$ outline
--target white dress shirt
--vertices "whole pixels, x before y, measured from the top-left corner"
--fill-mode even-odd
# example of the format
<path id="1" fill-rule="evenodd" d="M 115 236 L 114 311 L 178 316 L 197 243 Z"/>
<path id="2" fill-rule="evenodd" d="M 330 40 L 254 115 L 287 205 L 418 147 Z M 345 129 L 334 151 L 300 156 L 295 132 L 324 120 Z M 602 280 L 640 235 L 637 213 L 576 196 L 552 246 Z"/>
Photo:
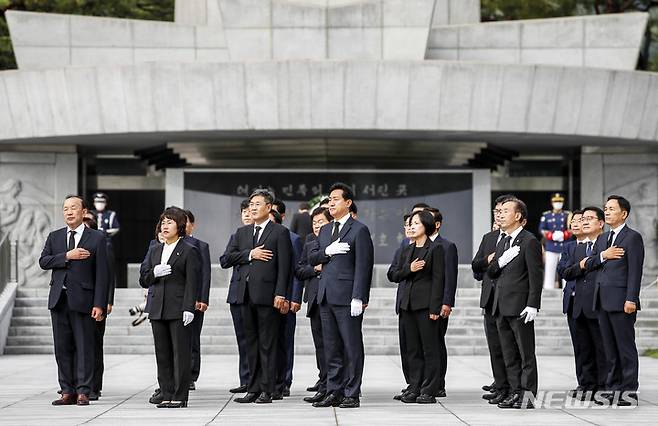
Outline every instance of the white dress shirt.
<path id="1" fill-rule="evenodd" d="M 612 240 L 610 246 L 613 246 L 619 234 L 619 233 L 626 225 L 627 224 L 623 223 L 621 225 L 616 228 L 612 229 L 611 228 L 611 232 L 614 232 Z M 600 261 L 601 263 L 605 262 L 605 258 L 604 260 L 603 255 L 602 253 L 598 256 L 600 257 Z"/>
<path id="2" fill-rule="evenodd" d="M 74 239 L 75 241 L 75 247 L 73 248 L 77 248 L 80 242 L 83 233 L 85 229 L 85 227 L 84 223 L 82 223 L 76 228 L 72 230 L 70 228 L 67 230 L 66 237 L 66 245 L 68 249 L 68 242 L 70 237 L 71 231 L 75 231 Z"/>
<path id="3" fill-rule="evenodd" d="M 347 221 L 347 220 L 352 216 L 348 213 L 341 218 L 332 222 L 334 223 L 332 226 L 332 233 L 335 226 L 335 223 L 339 223 L 338 233 L 339 232 L 340 233 L 342 231 L 343 227 Z"/>
<path id="4" fill-rule="evenodd" d="M 160 264 L 163 264 L 161 265 L 167 264 L 177 245 L 181 238 L 179 238 L 174 242 L 170 244 L 169 244 L 165 242 L 163 247 L 161 259 Z"/>
<path id="5" fill-rule="evenodd" d="M 259 226 L 260 228 L 259 239 L 261 238 L 266 227 L 271 221 L 269 218 L 262 223 L 258 225 L 257 225 L 254 223 L 253 229 L 252 236 L 255 236 L 256 232 L 256 226 Z"/>

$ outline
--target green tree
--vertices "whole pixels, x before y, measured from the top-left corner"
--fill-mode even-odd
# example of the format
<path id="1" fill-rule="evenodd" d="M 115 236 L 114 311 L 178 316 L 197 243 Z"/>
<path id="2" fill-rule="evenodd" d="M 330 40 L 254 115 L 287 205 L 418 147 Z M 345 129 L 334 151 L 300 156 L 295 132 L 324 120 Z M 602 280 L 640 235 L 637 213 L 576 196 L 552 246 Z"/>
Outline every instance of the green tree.
<path id="1" fill-rule="evenodd" d="M 0 69 L 11 69 L 16 68 L 16 64 L 9 35 L 5 14 L 6 10 L 21 10 L 39 12 L 86 15 L 149 20 L 173 21 L 174 9 L 174 0 L 0 0 Z"/>

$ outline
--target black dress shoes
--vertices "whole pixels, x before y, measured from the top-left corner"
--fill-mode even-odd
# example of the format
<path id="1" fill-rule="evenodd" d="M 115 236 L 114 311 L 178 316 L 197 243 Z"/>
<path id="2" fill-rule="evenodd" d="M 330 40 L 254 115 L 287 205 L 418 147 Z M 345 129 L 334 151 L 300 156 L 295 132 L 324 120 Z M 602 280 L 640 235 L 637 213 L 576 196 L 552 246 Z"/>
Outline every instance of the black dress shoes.
<path id="1" fill-rule="evenodd" d="M 495 397 L 489 400 L 488 403 L 493 405 L 497 405 L 504 401 L 509 397 L 509 393 L 506 391 L 500 391 L 493 395 L 495 395 Z"/>
<path id="2" fill-rule="evenodd" d="M 258 399 L 260 394 L 254 392 L 250 392 L 245 395 L 245 396 L 238 398 L 237 397 L 234 401 L 238 403 L 253 403 Z"/>
<path id="3" fill-rule="evenodd" d="M 290 395 L 290 388 L 286 387 L 283 391 L 282 394 L 283 397 L 289 397 Z"/>
<path id="4" fill-rule="evenodd" d="M 520 394 L 516 393 L 511 393 L 502 401 L 497 404 L 498 408 L 505 409 L 509 409 L 514 408 L 514 406 L 521 398 Z"/>
<path id="5" fill-rule="evenodd" d="M 304 401 L 310 403 L 314 403 L 322 401 L 326 396 L 326 392 L 317 392 L 314 396 L 310 397 L 307 397 L 303 398 Z"/>
<path id="6" fill-rule="evenodd" d="M 92 391 L 89 395 L 89 400 L 92 401 L 97 401 L 99 399 L 100 395 L 100 393 L 97 393 Z"/>
<path id="7" fill-rule="evenodd" d="M 416 403 L 421 404 L 432 404 L 437 402 L 435 397 L 431 395 L 427 394 L 423 394 L 419 396 L 418 396 L 416 400 Z"/>
<path id="8" fill-rule="evenodd" d="M 416 399 L 421 395 L 418 393 L 413 391 L 409 391 L 405 393 L 401 397 L 400 401 L 404 403 L 416 403 Z"/>
<path id="9" fill-rule="evenodd" d="M 344 399 L 343 395 L 332 393 L 326 396 L 323 400 L 313 403 L 313 407 L 319 408 L 330 407 L 336 407 L 340 406 Z"/>
<path id="10" fill-rule="evenodd" d="M 243 393 L 247 392 L 248 388 L 248 386 L 246 385 L 242 385 L 240 386 L 235 388 L 229 389 L 229 392 L 232 393 Z"/>
<path id="11" fill-rule="evenodd" d="M 495 383 L 494 381 L 491 385 L 486 385 L 482 386 L 482 390 L 485 391 L 492 391 L 494 389 Z"/>
<path id="12" fill-rule="evenodd" d="M 314 386 L 307 387 L 306 391 L 311 392 L 318 392 L 319 390 L 320 380 L 313 385 Z"/>
<path id="13" fill-rule="evenodd" d="M 149 403 L 154 404 L 161 404 L 163 401 L 163 397 L 162 393 L 158 391 L 159 392 L 154 393 L 149 399 Z"/>
<path id="14" fill-rule="evenodd" d="M 488 393 L 486 393 L 482 395 L 482 398 L 486 400 L 491 400 L 495 398 L 499 395 L 499 392 L 490 393 L 492 392 Z"/>
<path id="15" fill-rule="evenodd" d="M 348 398 L 344 398 L 342 402 L 340 403 L 339 408 L 356 408 L 360 407 L 360 402 L 358 397 L 352 398 L 354 397 L 346 397 Z"/>
<path id="16" fill-rule="evenodd" d="M 263 392 L 263 393 L 259 394 L 261 395 L 256 399 L 255 403 L 259 404 L 272 403 L 273 398 L 272 394 Z"/>
<path id="17" fill-rule="evenodd" d="M 166 408 L 186 408 L 187 406 L 187 401 L 171 401 L 168 403 Z"/>
<path id="18" fill-rule="evenodd" d="M 399 394 L 394 396 L 393 399 L 399 401 L 401 401 L 403 396 L 405 395 L 406 391 L 403 391 L 403 392 Z"/>
<path id="19" fill-rule="evenodd" d="M 157 404 L 156 407 L 159 408 L 169 408 L 169 403 L 170 405 L 171 401 L 162 401 L 162 402 Z"/>
<path id="20" fill-rule="evenodd" d="M 272 400 L 283 400 L 283 394 L 280 392 L 274 392 L 271 396 Z"/>
<path id="21" fill-rule="evenodd" d="M 52 405 L 56 406 L 63 405 L 76 405 L 77 403 L 77 394 L 73 393 L 72 394 L 66 393 L 62 393 L 60 398 L 56 400 L 52 401 Z"/>
<path id="22" fill-rule="evenodd" d="M 189 390 L 192 390 L 190 391 L 196 390 L 195 382 L 190 382 L 189 386 Z"/>
<path id="23" fill-rule="evenodd" d="M 445 389 L 440 389 L 442 390 L 439 390 L 436 396 L 436 397 L 441 398 L 447 397 L 447 395 Z"/>

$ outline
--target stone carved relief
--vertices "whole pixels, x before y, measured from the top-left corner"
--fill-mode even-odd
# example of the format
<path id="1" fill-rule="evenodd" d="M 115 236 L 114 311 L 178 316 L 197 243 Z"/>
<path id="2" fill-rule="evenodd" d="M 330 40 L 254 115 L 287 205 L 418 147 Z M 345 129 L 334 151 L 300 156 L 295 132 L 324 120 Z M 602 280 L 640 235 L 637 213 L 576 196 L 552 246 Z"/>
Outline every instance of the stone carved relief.
<path id="1" fill-rule="evenodd" d="M 38 259 L 51 226 L 51 218 L 48 210 L 53 203 L 52 196 L 32 184 L 11 178 L 0 184 L 0 239 L 7 238 L 18 241 L 18 279 L 19 285 L 38 285 L 42 283 L 47 272 L 39 268 Z"/>

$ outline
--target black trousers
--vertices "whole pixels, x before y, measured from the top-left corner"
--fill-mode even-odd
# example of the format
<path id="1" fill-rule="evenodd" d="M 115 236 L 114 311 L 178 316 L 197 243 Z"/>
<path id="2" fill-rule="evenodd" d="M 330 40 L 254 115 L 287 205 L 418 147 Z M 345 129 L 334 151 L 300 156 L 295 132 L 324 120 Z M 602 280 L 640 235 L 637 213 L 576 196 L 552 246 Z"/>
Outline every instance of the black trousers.
<path id="1" fill-rule="evenodd" d="M 501 342 L 496 323 L 496 318 L 485 310 L 483 316 L 484 329 L 490 357 L 490 361 L 494 380 L 494 385 L 496 389 L 504 391 L 509 391 L 510 386 L 507 379 L 507 375 Z"/>
<path id="2" fill-rule="evenodd" d="M 537 392 L 538 382 L 537 364 L 535 354 L 535 344 L 534 321 L 525 324 L 525 318 L 520 318 L 517 316 L 508 317 L 499 315 L 496 319 L 499 334 L 507 373 L 507 378 L 511 388 L 511 391 L 521 393 L 525 391 L 530 391 L 535 396 Z"/>
<path id="3" fill-rule="evenodd" d="M 184 327 L 182 319 L 172 320 L 151 320 L 151 325 L 154 338 L 158 380 L 164 401 L 187 401 L 189 392 L 191 356 L 191 343 L 193 330 L 190 326 Z"/>
<path id="4" fill-rule="evenodd" d="M 583 365 L 584 359 L 581 350 L 581 343 L 579 342 L 579 338 L 577 334 L 577 330 L 576 319 L 572 317 L 574 297 L 571 297 L 568 307 L 566 316 L 568 327 L 572 342 L 574 352 L 575 366 L 576 378 L 579 386 L 583 386 Z"/>
<path id="5" fill-rule="evenodd" d="M 401 367 L 405 383 L 410 384 L 409 373 L 408 357 L 408 353 L 405 333 L 402 319 L 402 315 L 398 312 L 398 328 L 401 363 Z"/>
<path id="6" fill-rule="evenodd" d="M 316 364 L 319 371 L 318 390 L 320 392 L 326 392 L 327 386 L 327 366 L 326 361 L 321 318 L 320 313 L 320 308 L 317 304 L 313 306 L 308 315 L 310 320 L 312 336 L 315 349 Z"/>
<path id="7" fill-rule="evenodd" d="M 350 306 L 342 306 L 329 304 L 325 301 L 320 306 L 320 311 L 324 341 L 325 353 L 327 364 L 327 392 L 341 394 L 347 397 L 357 398 L 360 396 L 364 363 L 364 351 L 362 329 L 363 315 L 352 317 Z"/>
<path id="8" fill-rule="evenodd" d="M 589 319 L 583 313 L 573 320 L 575 324 L 577 340 L 578 341 L 581 370 L 579 384 L 587 390 L 592 390 L 605 389 L 606 378 L 608 372 L 607 368 L 608 366 L 600 330 L 598 319 Z"/>
<path id="9" fill-rule="evenodd" d="M 191 346 L 192 350 L 191 355 L 191 376 L 190 380 L 193 382 L 197 381 L 199 377 L 201 364 L 201 345 L 200 340 L 204 317 L 204 312 L 195 309 L 194 314 L 194 319 L 192 323 L 187 326 L 192 328 Z"/>
<path id="10" fill-rule="evenodd" d="M 608 364 L 607 368 L 606 389 L 612 391 L 637 391 L 639 385 L 638 381 L 639 365 L 638 354 L 635 341 L 635 331 L 634 327 L 637 313 L 629 314 L 623 312 L 607 312 L 599 309 L 598 317 L 601 335 Z"/>
<path id="11" fill-rule="evenodd" d="M 447 373 L 447 369 L 448 357 L 447 349 L 445 341 L 445 337 L 447 332 L 449 318 L 440 318 L 436 321 L 438 322 L 439 336 L 439 356 L 440 360 L 439 369 L 439 382 L 438 384 L 442 390 L 445 390 L 445 377 Z"/>
<path id="12" fill-rule="evenodd" d="M 296 324 L 296 314 L 289 311 L 287 315 L 282 316 L 279 327 L 279 338 L 277 344 L 277 370 L 276 391 L 283 392 L 285 388 L 290 388 L 292 383 L 292 373 L 294 362 L 294 340 Z"/>
<path id="13" fill-rule="evenodd" d="M 279 337 L 279 325 L 283 317 L 273 306 L 257 305 L 249 301 L 242 305 L 242 314 L 247 345 L 247 355 L 250 374 L 250 379 L 248 383 L 248 392 L 261 393 L 274 393 L 275 389 L 277 373 L 277 344 Z"/>
<path id="14" fill-rule="evenodd" d="M 55 306 L 51 311 L 55 356 L 58 368 L 58 379 L 62 393 L 90 395 L 93 385 L 95 361 L 94 357 L 95 341 L 97 332 L 95 322 L 90 313 L 83 313 L 70 310 L 68 306 L 66 292 L 62 291 L 60 298 Z"/>
<path id="15" fill-rule="evenodd" d="M 409 368 L 409 390 L 418 393 L 436 396 L 440 390 L 444 389 L 445 385 L 441 378 L 442 364 L 440 342 L 442 334 L 439 320 L 434 321 L 429 318 L 429 309 L 410 311 L 401 309 L 400 314 L 406 338 L 408 364 Z"/>
<path id="16" fill-rule="evenodd" d="M 92 389 L 93 393 L 98 393 L 102 390 L 104 369 L 104 355 L 103 348 L 107 317 L 106 317 L 101 321 L 95 321 L 96 329 L 94 347 L 94 357 L 95 361 L 94 366 L 94 375 Z"/>
<path id="17" fill-rule="evenodd" d="M 242 315 L 242 304 L 230 304 L 230 310 L 238 347 L 239 359 L 239 376 L 240 386 L 248 385 L 250 376 L 249 369 L 247 351 L 247 343 Z"/>

